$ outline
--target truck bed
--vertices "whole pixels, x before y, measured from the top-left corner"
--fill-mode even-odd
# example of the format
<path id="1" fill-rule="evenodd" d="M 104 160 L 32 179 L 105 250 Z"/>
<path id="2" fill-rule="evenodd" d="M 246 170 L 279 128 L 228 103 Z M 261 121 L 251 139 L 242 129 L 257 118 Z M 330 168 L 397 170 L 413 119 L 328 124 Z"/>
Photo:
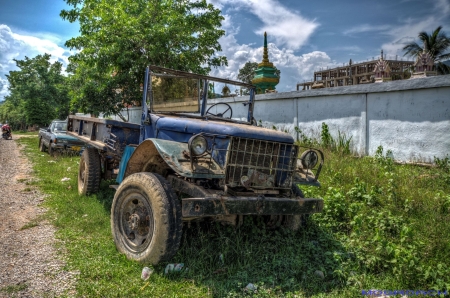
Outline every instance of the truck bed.
<path id="1" fill-rule="evenodd" d="M 107 151 L 115 155 L 121 156 L 125 147 L 132 144 L 139 145 L 140 125 L 121 121 L 74 115 L 69 115 L 68 120 L 68 125 L 67 134 L 75 137 L 84 142 L 88 145 L 96 148 L 100 150 Z"/>

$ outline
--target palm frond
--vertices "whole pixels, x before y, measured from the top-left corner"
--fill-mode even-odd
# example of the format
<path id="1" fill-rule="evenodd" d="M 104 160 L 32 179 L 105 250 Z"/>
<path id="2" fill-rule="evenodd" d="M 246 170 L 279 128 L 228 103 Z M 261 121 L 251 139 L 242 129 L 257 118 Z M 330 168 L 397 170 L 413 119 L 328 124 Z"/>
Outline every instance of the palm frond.
<path id="1" fill-rule="evenodd" d="M 439 62 L 436 65 L 436 69 L 439 74 L 450 74 L 450 66 L 447 65 L 443 63 Z"/>
<path id="2" fill-rule="evenodd" d="M 417 43 L 413 42 L 407 45 L 402 49 L 407 52 L 405 52 L 404 56 L 413 56 L 413 57 L 418 55 L 418 54 L 422 52 L 422 49 Z"/>
<path id="3" fill-rule="evenodd" d="M 442 61 L 450 58 L 450 53 L 445 53 L 450 46 L 450 38 L 446 36 L 445 32 L 441 32 L 442 26 L 438 26 L 430 35 L 424 31 L 419 33 L 418 36 L 419 40 L 422 42 L 423 46 L 419 46 L 416 42 L 412 42 L 406 45 L 403 49 L 405 52 L 404 57 L 406 55 L 415 57 L 424 51 L 427 50 L 436 61 Z"/>
<path id="4" fill-rule="evenodd" d="M 440 61 L 445 61 L 449 59 L 450 59 L 450 53 L 445 53 L 447 54 L 443 54 L 437 57 L 437 60 Z"/>

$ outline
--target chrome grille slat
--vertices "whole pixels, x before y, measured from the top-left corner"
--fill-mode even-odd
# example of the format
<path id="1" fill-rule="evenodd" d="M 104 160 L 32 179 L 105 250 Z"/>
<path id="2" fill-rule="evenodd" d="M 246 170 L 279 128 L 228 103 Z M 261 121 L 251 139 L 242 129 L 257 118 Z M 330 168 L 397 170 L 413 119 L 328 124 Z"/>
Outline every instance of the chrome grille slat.
<path id="1" fill-rule="evenodd" d="M 296 160 L 297 146 L 291 144 L 287 144 L 262 140 L 247 139 L 235 137 L 231 139 L 229 150 L 229 155 L 226 167 L 226 179 L 225 184 L 233 187 L 240 186 L 244 186 L 241 180 L 243 176 L 250 181 L 248 186 L 252 188 L 279 189 L 286 189 L 290 188 L 290 181 L 295 165 Z"/>

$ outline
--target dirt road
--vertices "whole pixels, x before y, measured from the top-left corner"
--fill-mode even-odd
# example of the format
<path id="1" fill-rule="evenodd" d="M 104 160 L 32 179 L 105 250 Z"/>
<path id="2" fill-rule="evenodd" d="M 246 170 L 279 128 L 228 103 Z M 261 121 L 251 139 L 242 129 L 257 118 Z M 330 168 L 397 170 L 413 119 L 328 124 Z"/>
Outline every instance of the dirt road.
<path id="1" fill-rule="evenodd" d="M 46 210 L 39 206 L 45 199 L 35 186 L 29 185 L 34 179 L 31 164 L 23 154 L 15 140 L 20 136 L 13 135 L 13 140 L 0 139 L 0 297 L 57 297 L 64 293 L 70 296 L 75 296 L 74 286 L 77 274 L 64 271 L 63 252 L 56 249 L 55 228 L 42 218 Z"/>

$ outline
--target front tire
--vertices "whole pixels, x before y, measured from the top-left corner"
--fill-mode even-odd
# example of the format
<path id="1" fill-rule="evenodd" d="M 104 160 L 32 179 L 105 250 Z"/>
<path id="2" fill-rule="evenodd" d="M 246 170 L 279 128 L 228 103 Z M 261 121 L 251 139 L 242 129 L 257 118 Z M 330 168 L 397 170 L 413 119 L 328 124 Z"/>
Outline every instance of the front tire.
<path id="1" fill-rule="evenodd" d="M 50 141 L 48 148 L 48 153 L 51 157 L 52 156 L 54 155 L 54 151 L 51 145 L 52 144 Z"/>
<path id="2" fill-rule="evenodd" d="M 119 186 L 113 200 L 111 212 L 111 226 L 115 243 L 118 251 L 125 254 L 129 259 L 144 263 L 156 264 L 171 259 L 177 251 L 181 240 L 182 230 L 181 205 L 170 184 L 161 176 L 154 173 L 142 172 L 130 175 Z"/>
<path id="3" fill-rule="evenodd" d="M 297 214 L 295 215 L 288 215 L 286 216 L 284 226 L 288 229 L 295 232 L 299 230 L 303 225 L 304 227 L 308 214 Z M 304 197 L 304 195 L 300 188 L 295 184 L 293 184 L 292 187 L 292 193 L 297 197 L 305 198 Z"/>
<path id="4" fill-rule="evenodd" d="M 80 195 L 86 195 L 98 192 L 100 187 L 101 173 L 101 163 L 99 155 L 96 148 L 86 148 L 83 152 L 80 161 L 78 175 L 78 191 Z"/>
<path id="5" fill-rule="evenodd" d="M 44 144 L 42 138 L 40 138 L 39 143 L 39 148 L 40 152 L 45 152 L 46 149 Z"/>

